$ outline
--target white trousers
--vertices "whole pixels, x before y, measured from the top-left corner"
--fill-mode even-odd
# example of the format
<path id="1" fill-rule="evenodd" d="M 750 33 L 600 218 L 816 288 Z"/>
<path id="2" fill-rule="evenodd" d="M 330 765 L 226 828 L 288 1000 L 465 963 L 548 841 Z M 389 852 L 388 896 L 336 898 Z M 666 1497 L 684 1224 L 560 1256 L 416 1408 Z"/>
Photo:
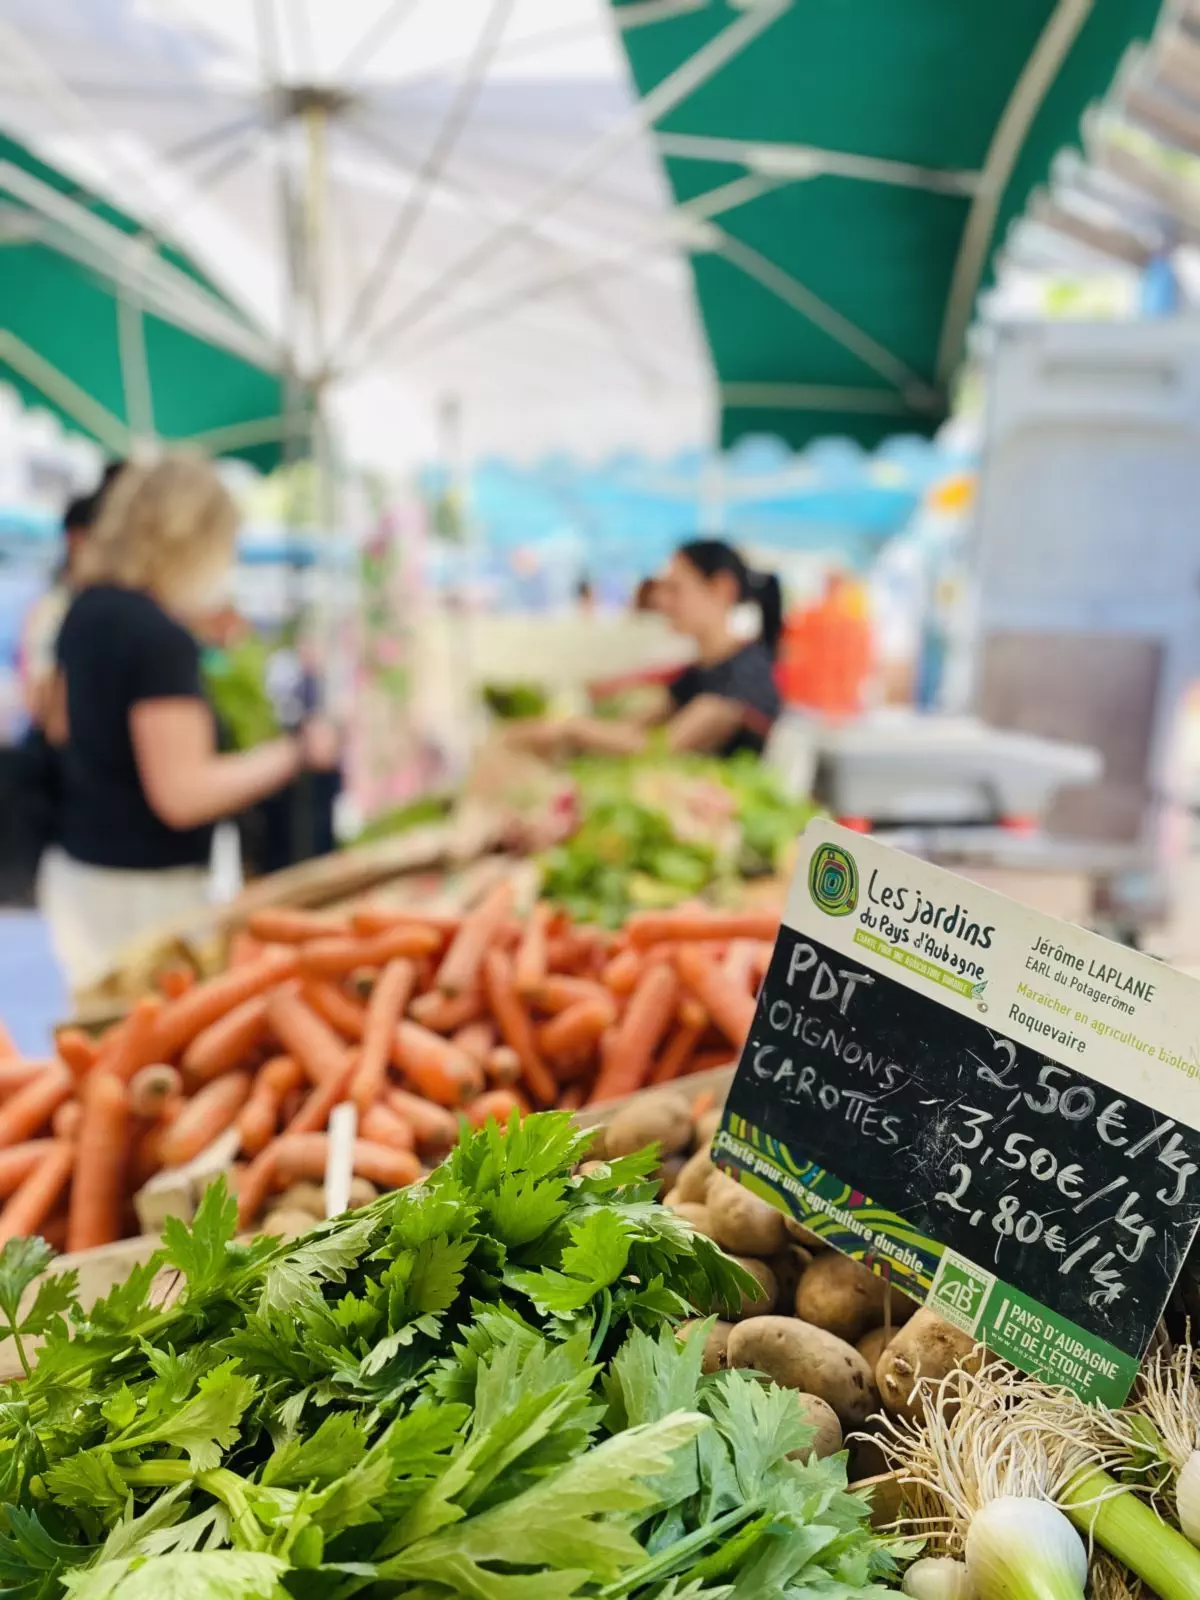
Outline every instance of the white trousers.
<path id="1" fill-rule="evenodd" d="M 55 952 L 71 991 L 86 989 L 104 978 L 118 962 L 125 949 L 153 933 L 157 928 L 209 902 L 211 873 L 208 866 L 146 871 L 101 868 L 76 861 L 60 849 L 52 848 L 43 855 L 38 882 L 38 905 L 48 923 Z"/>

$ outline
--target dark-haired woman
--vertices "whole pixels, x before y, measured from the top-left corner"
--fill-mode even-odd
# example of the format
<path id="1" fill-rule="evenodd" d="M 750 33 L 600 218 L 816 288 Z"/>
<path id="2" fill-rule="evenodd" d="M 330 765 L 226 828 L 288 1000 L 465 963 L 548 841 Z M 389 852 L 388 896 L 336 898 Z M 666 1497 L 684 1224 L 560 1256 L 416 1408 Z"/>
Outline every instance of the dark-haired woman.
<path id="1" fill-rule="evenodd" d="M 522 747 L 545 753 L 564 750 L 633 754 L 646 746 L 650 727 L 664 724 L 668 749 L 728 756 L 745 749 L 760 754 L 781 707 L 772 669 L 782 624 L 782 597 L 776 577 L 751 571 L 735 549 L 721 540 L 695 540 L 678 548 L 656 585 L 655 606 L 678 632 L 695 641 L 697 658 L 651 700 L 637 718 L 617 721 L 583 718 L 516 724 L 510 737 Z M 759 637 L 747 641 L 733 632 L 732 614 L 744 602 L 754 603 L 761 617 Z"/>

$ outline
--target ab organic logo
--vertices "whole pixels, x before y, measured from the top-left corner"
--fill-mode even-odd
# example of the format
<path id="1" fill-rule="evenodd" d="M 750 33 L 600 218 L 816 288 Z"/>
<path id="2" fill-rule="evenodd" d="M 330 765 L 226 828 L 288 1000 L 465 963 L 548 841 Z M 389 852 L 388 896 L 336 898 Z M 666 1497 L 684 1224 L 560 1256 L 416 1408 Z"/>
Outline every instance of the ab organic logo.
<path id="1" fill-rule="evenodd" d="M 995 1279 L 948 1249 L 943 1256 L 932 1286 L 927 1303 L 946 1319 L 967 1333 L 974 1333 Z"/>
<path id="2" fill-rule="evenodd" d="M 812 857 L 809 873 L 809 890 L 811 898 L 818 908 L 829 916 L 842 917 L 850 914 L 858 907 L 859 881 L 857 865 L 852 855 L 842 847 L 832 844 L 823 844 L 817 848 Z"/>

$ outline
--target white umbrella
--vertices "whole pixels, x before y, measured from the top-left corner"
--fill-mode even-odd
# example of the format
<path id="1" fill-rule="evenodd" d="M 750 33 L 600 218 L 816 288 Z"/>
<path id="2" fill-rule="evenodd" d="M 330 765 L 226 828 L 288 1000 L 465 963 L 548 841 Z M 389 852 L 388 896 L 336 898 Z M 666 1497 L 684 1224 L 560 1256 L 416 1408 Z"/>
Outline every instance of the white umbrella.
<path id="1" fill-rule="evenodd" d="M 599 0 L 0 0 L 0 122 L 182 246 L 256 321 L 306 393 L 319 395 L 351 456 L 399 467 L 439 447 L 439 418 L 458 417 L 466 450 L 530 456 L 556 447 L 596 455 L 631 443 L 653 454 L 705 441 L 713 424 L 712 381 L 680 244 L 701 240 L 706 217 L 746 196 L 733 183 L 692 211 L 673 209 L 645 130 L 769 23 L 782 0 L 758 0 L 734 10 L 729 28 L 640 104 L 631 88 L 612 10 Z M 646 0 L 620 9 L 621 26 L 657 26 L 699 0 Z"/>

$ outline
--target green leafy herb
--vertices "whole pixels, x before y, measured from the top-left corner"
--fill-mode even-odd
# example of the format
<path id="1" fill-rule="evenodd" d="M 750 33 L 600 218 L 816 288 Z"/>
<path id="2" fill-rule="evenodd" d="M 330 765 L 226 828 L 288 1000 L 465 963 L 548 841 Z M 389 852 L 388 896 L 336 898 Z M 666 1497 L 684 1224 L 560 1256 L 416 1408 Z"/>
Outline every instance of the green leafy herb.
<path id="1" fill-rule="evenodd" d="M 424 1182 L 289 1243 L 238 1243 L 235 1210 L 222 1184 L 209 1191 L 192 1226 L 170 1225 L 162 1255 L 85 1316 L 71 1279 L 45 1279 L 46 1248 L 25 1241 L 0 1253 L 0 1311 L 11 1333 L 44 1341 L 27 1379 L 0 1398 L 0 1592 L 28 1600 L 350 1600 L 360 1595 L 413 1600 L 729 1600 L 750 1597 L 865 1599 L 894 1573 L 893 1551 L 870 1531 L 866 1502 L 846 1492 L 844 1462 L 792 1459 L 811 1439 L 790 1395 L 743 1373 L 700 1376 L 703 1328 L 685 1346 L 671 1332 L 673 1319 L 739 1297 L 745 1276 L 712 1245 L 650 1199 L 647 1155 L 576 1171 L 590 1141 L 564 1113 L 473 1134 Z M 150 1304 L 149 1280 L 163 1263 L 185 1276 L 184 1292 L 167 1308 Z"/>

